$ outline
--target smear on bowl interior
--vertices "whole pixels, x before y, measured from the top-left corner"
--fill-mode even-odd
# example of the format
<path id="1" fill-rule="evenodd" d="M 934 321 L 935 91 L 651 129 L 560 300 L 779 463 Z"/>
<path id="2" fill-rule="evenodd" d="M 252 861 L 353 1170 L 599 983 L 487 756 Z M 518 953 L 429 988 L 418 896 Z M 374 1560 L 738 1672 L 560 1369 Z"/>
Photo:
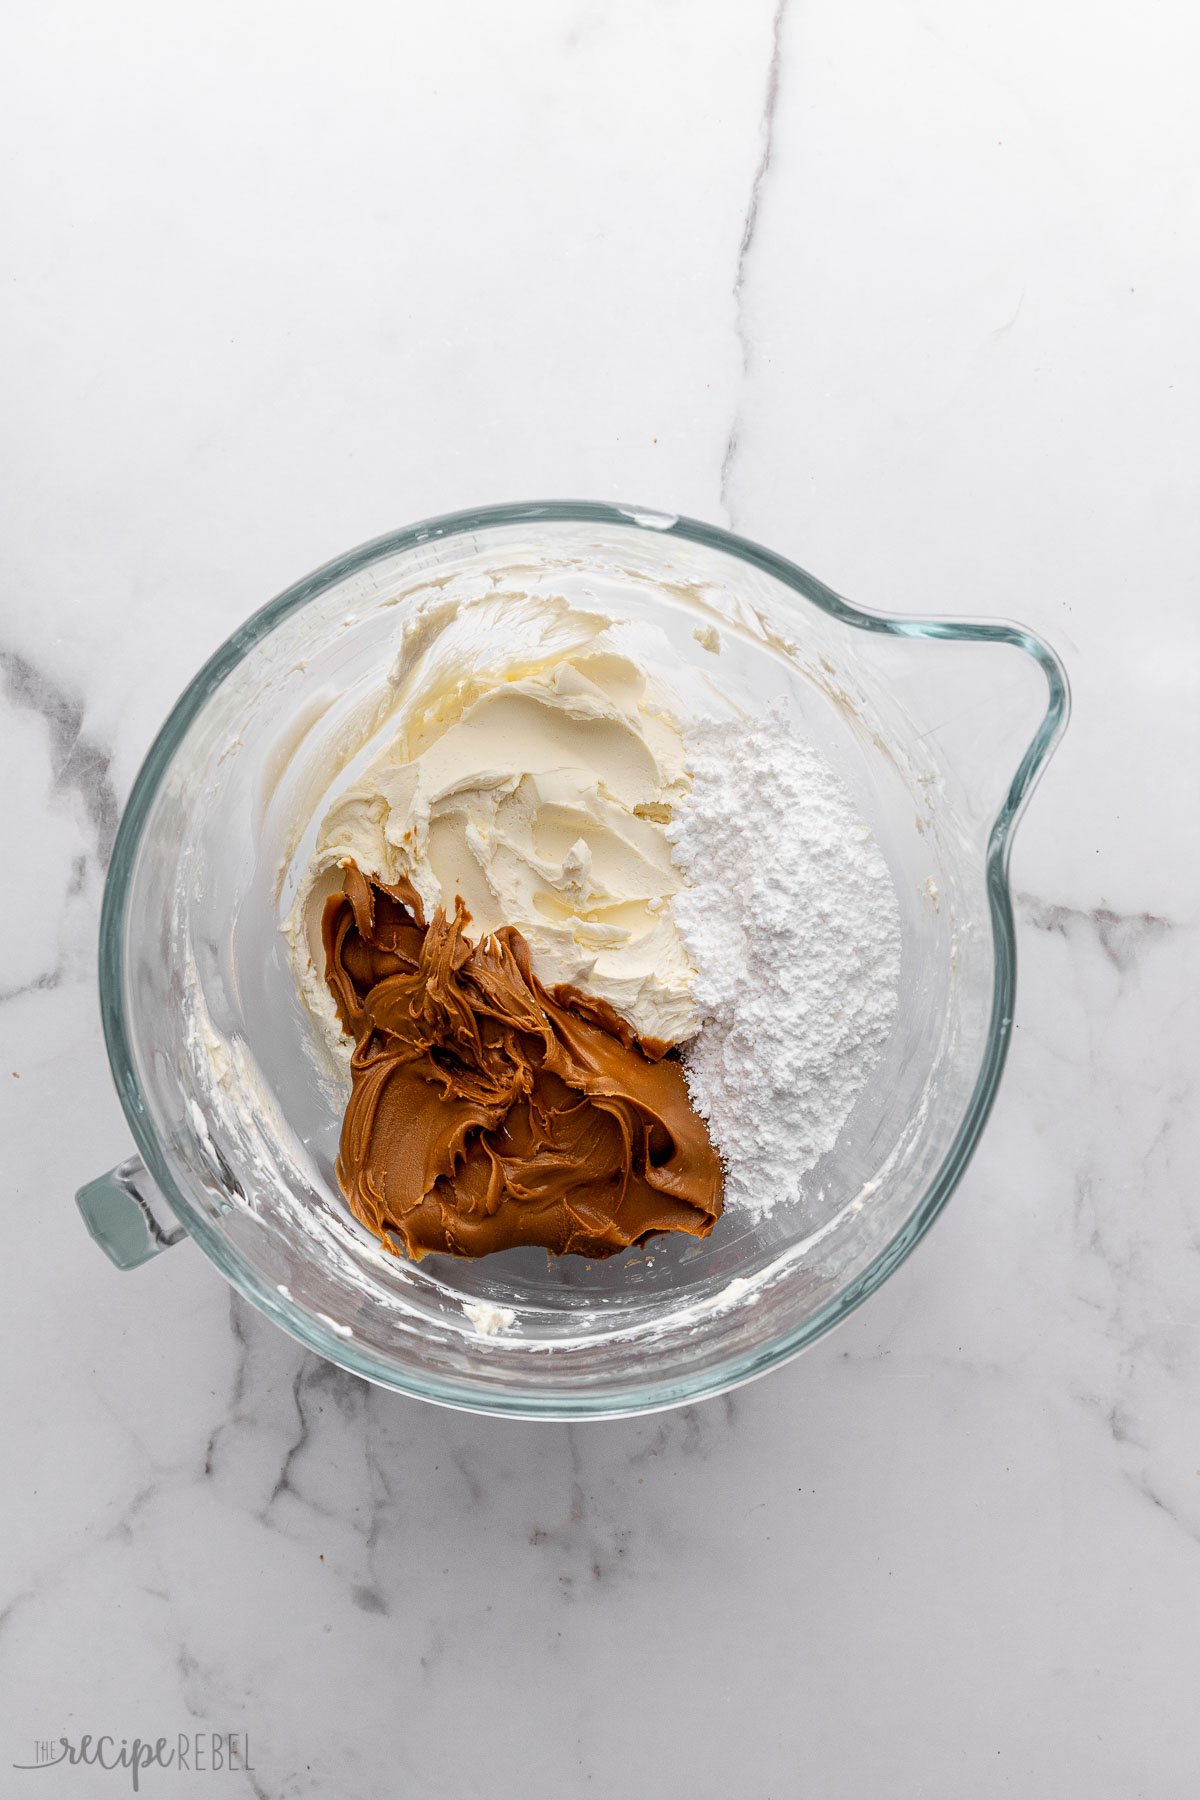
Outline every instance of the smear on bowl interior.
<path id="1" fill-rule="evenodd" d="M 895 1015 L 899 965 L 899 909 L 886 863 L 837 776 L 780 709 L 753 720 L 690 707 L 671 678 L 671 659 L 618 620 L 542 597 L 504 596 L 505 630 L 463 631 L 464 607 L 430 606 L 410 624 L 395 668 L 383 746 L 327 811 L 286 929 L 300 988 L 349 1078 L 336 1174 L 352 1212 L 395 1254 L 478 1256 L 524 1244 L 597 1259 L 668 1232 L 707 1237 L 725 1209 L 757 1214 L 798 1197 L 806 1174 L 835 1140 L 878 1059 Z"/>

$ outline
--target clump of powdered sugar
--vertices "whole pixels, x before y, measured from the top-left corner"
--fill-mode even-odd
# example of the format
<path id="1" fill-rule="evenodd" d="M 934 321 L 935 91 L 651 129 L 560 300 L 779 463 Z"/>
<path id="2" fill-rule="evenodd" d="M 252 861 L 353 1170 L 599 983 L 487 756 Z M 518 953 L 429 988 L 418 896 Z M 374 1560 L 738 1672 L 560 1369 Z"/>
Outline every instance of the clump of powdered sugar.
<path id="1" fill-rule="evenodd" d="M 758 1214 L 799 1197 L 803 1177 L 832 1146 L 879 1058 L 896 1013 L 900 960 L 899 914 L 894 885 L 882 854 L 839 777 L 777 708 L 758 721 L 702 721 L 684 734 L 693 782 L 668 829 L 675 861 L 687 884 L 671 902 L 677 929 L 696 974 L 692 992 L 704 1024 L 683 1055 L 690 1094 L 726 1167 L 726 1203 Z"/>

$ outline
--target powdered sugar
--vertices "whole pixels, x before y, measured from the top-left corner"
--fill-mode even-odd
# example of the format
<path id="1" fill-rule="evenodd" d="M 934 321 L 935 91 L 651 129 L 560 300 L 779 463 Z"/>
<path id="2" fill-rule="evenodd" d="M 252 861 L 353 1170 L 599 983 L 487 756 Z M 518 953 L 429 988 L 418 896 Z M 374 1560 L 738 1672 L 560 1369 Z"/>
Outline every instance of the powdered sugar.
<path id="1" fill-rule="evenodd" d="M 726 1166 L 726 1204 L 758 1214 L 799 1198 L 805 1173 L 833 1146 L 881 1051 L 895 1017 L 900 959 L 899 912 L 887 865 L 841 780 L 777 709 L 758 721 L 698 722 L 684 736 L 694 782 L 669 828 L 675 861 L 689 884 L 672 901 L 677 928 L 697 975 L 693 993 L 705 1023 L 683 1054 L 691 1096 Z"/>

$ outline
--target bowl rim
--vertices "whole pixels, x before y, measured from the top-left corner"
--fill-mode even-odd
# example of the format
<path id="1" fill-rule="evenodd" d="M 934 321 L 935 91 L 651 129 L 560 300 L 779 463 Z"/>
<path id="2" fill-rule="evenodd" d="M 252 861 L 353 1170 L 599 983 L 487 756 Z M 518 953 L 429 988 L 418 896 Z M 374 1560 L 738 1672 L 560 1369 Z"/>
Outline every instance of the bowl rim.
<path id="1" fill-rule="evenodd" d="M 629 1416 L 705 1399 L 743 1384 L 798 1355 L 856 1310 L 907 1258 L 941 1213 L 969 1163 L 994 1102 L 1011 1035 L 1016 979 L 1016 953 L 1008 866 L 1014 827 L 1067 723 L 1071 702 L 1066 674 L 1058 655 L 1035 633 L 1007 621 L 883 614 L 854 606 L 789 559 L 722 527 L 649 508 L 584 501 L 556 500 L 482 506 L 432 518 L 377 537 L 322 565 L 269 601 L 233 632 L 195 675 L 172 708 L 144 757 L 119 824 L 103 896 L 99 940 L 100 1007 L 108 1057 L 121 1105 L 141 1157 L 183 1226 L 234 1288 L 303 1345 L 356 1376 L 413 1397 L 484 1415 L 572 1420 Z M 855 629 L 908 638 L 1003 644 L 1023 650 L 1040 666 L 1047 683 L 1047 707 L 1017 767 L 989 832 L 984 872 L 995 955 L 992 1005 L 981 1065 L 958 1130 L 919 1202 L 901 1229 L 850 1284 L 797 1327 L 692 1378 L 634 1381 L 626 1388 L 601 1393 L 478 1388 L 469 1381 L 396 1370 L 373 1352 L 346 1342 L 316 1316 L 277 1293 L 195 1207 L 178 1183 L 145 1104 L 135 1067 L 124 1002 L 124 947 L 130 885 L 145 825 L 174 754 L 202 707 L 235 667 L 284 619 L 372 563 L 427 543 L 498 527 L 540 524 L 599 524 L 654 531 L 733 556 L 773 577 L 825 614 Z"/>

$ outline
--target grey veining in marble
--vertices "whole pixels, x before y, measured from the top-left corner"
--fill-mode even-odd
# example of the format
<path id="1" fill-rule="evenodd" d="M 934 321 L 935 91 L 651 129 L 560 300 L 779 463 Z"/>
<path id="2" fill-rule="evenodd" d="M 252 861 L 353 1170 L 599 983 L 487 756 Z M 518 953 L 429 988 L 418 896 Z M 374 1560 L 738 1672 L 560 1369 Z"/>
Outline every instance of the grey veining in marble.
<path id="1" fill-rule="evenodd" d="M 761 198 L 771 162 L 775 116 L 779 93 L 783 52 L 783 33 L 788 0 L 777 0 L 772 26 L 770 59 L 768 64 L 762 115 L 759 129 L 761 144 L 760 155 L 754 171 L 738 252 L 733 294 L 736 312 L 736 334 L 740 351 L 743 383 L 750 372 L 751 344 L 748 329 L 744 291 L 757 230 Z M 730 494 L 730 485 L 738 447 L 741 407 L 740 403 L 730 426 L 721 466 L 720 489 L 721 506 L 729 524 L 734 523 Z"/>
<path id="2" fill-rule="evenodd" d="M 57 1736 L 248 1732 L 253 1770 L 219 1777 L 148 1771 L 142 1793 L 235 1792 L 265 1800 L 664 1798 L 1186 1800 L 1200 1765 L 1200 1244 L 1196 772 L 1200 765 L 1200 547 L 1193 490 L 1197 379 L 1196 22 L 1186 9 L 774 0 L 378 7 L 89 6 L 66 0 L 10 21 L 0 123 L 9 165 L 0 606 L 0 808 L 7 854 L 0 939 L 4 1480 L 0 1538 L 0 1794 L 104 1799 L 128 1774 L 10 1768 Z M 876 1299 L 800 1362 L 722 1401 L 642 1421 L 573 1428 L 492 1422 L 399 1401 L 316 1361 L 239 1300 L 190 1244 L 121 1277 L 84 1235 L 72 1192 L 129 1148 L 105 1064 L 94 986 L 98 906 L 119 809 L 160 720 L 193 671 L 251 609 L 323 559 L 392 526 L 478 501 L 585 494 L 734 522 L 869 607 L 1023 618 L 1063 653 L 1076 690 L 1073 724 L 1019 831 L 1013 865 L 1021 969 L 1009 1068 L 982 1146 L 940 1226 Z"/>
<path id="3" fill-rule="evenodd" d="M 103 868 L 108 865 L 120 812 L 120 802 L 110 777 L 111 754 L 85 734 L 83 703 L 58 687 L 51 677 L 17 653 L 0 650 L 0 665 L 11 704 L 33 710 L 43 718 L 49 728 L 52 792 L 69 791 L 78 795 L 94 835 L 96 853 Z M 82 870 L 72 877 L 78 883 L 82 883 Z"/>

